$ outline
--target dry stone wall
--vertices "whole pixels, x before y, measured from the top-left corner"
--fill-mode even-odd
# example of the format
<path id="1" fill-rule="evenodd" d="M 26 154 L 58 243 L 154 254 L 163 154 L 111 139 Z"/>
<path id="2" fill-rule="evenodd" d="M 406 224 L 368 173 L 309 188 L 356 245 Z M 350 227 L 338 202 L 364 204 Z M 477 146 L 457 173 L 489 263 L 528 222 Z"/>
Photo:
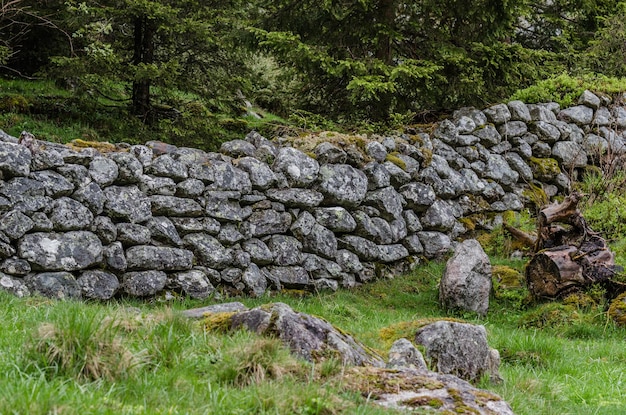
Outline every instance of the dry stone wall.
<path id="1" fill-rule="evenodd" d="M 435 258 L 449 252 L 456 240 L 471 228 L 494 226 L 503 211 L 522 209 L 527 201 L 529 184 L 542 187 L 549 196 L 569 191 L 569 174 L 589 163 L 589 157 L 610 149 L 615 155 L 626 151 L 623 130 L 626 126 L 626 109 L 586 91 L 576 106 L 561 110 L 557 104 L 527 105 L 518 101 L 493 106 L 484 110 L 462 109 L 430 131 L 364 139 L 347 137 L 321 142 L 309 153 L 283 142 L 271 141 L 254 132 L 243 139 L 225 143 L 218 154 L 154 142 L 131 146 L 118 145 L 118 151 L 104 152 L 38 141 L 26 133 L 18 140 L 4 133 L 0 134 L 0 287 L 21 296 L 37 293 L 54 298 L 108 299 L 117 295 L 148 297 L 175 291 L 194 298 L 205 298 L 219 291 L 244 292 L 257 297 L 272 289 L 335 289 L 360 284 L 423 258 Z"/>

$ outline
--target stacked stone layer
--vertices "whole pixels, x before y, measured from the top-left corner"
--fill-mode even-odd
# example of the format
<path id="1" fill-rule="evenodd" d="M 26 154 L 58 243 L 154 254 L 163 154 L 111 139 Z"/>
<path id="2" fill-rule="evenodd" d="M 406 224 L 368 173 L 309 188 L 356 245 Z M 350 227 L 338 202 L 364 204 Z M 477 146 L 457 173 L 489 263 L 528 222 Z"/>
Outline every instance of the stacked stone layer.
<path id="1" fill-rule="evenodd" d="M 198 299 L 210 296 L 218 288 L 260 296 L 268 290 L 293 289 L 335 289 L 363 283 L 421 258 L 436 258 L 450 251 L 456 239 L 472 228 L 494 226 L 503 211 L 520 211 L 538 187 L 550 196 L 569 191 L 569 177 L 602 152 L 625 153 L 626 109 L 586 91 L 576 106 L 561 110 L 556 103 L 528 105 L 518 101 L 496 105 L 484 110 L 462 109 L 436 126 L 432 133 L 398 134 L 393 136 L 319 143 L 311 153 L 266 139 L 257 133 L 224 144 L 218 154 L 151 142 L 104 154 L 91 147 L 80 151 L 63 145 L 33 141 L 19 143 L 7 134 L 0 134 L 0 288 L 22 295 L 37 293 L 56 298 L 108 299 L 116 295 L 147 297 L 173 290 Z"/>

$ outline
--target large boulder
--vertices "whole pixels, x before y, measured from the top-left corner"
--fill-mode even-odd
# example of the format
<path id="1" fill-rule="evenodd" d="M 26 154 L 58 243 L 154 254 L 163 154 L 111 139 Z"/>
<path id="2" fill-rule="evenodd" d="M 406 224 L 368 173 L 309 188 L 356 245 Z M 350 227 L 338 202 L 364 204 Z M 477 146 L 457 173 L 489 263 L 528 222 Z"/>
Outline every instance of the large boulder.
<path id="1" fill-rule="evenodd" d="M 475 312 L 480 315 L 486 315 L 489 307 L 489 298 L 492 287 L 490 260 L 477 240 L 469 239 L 458 245 L 453 256 L 448 261 L 440 283 L 439 298 L 441 305 L 447 309 L 457 309 Z"/>
<path id="2" fill-rule="evenodd" d="M 415 338 L 415 343 L 424 347 L 426 351 L 426 359 L 434 365 L 437 372 L 454 375 L 468 381 L 478 381 L 483 375 L 487 375 L 495 382 L 502 381 L 498 371 L 500 362 L 498 350 L 490 349 L 487 342 L 487 334 L 484 326 L 448 321 L 438 321 L 420 328 L 417 332 Z"/>

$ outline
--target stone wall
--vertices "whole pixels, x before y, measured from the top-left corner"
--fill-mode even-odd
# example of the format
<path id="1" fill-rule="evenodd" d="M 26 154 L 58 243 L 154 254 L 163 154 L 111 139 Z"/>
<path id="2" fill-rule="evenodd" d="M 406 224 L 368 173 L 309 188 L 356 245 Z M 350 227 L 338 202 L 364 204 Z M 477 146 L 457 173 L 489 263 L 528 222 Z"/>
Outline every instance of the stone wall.
<path id="1" fill-rule="evenodd" d="M 430 131 L 371 138 L 329 135 L 307 153 L 282 140 L 281 145 L 252 132 L 245 139 L 225 143 L 218 154 L 153 142 L 142 145 L 93 148 L 81 148 L 37 141 L 27 133 L 19 140 L 0 133 L 0 287 L 21 296 L 36 293 L 55 298 L 108 299 L 117 295 L 148 297 L 176 291 L 194 298 L 205 298 L 218 291 L 244 293 L 259 296 L 268 290 L 293 289 L 335 289 L 367 282 L 386 272 L 395 272 L 422 257 L 435 258 L 449 252 L 457 238 L 476 226 L 487 228 L 497 224 L 502 212 L 523 210 L 531 189 L 542 188 L 550 196 L 569 191 L 569 175 L 587 164 L 589 156 L 609 148 L 614 152 L 624 152 L 625 109 L 586 91 L 578 105 L 561 111 L 557 104 L 527 105 L 517 101 L 480 110 L 462 109 Z"/>

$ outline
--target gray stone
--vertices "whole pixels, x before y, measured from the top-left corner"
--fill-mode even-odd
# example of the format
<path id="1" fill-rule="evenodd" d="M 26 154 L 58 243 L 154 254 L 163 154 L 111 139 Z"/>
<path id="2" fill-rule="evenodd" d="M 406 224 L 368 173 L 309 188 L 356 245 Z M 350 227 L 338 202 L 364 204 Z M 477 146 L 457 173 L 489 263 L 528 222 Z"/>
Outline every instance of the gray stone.
<path id="1" fill-rule="evenodd" d="M 106 198 L 104 193 L 100 187 L 94 181 L 78 188 L 71 196 L 71 197 L 85 206 L 95 215 L 100 215 L 103 211 Z"/>
<path id="2" fill-rule="evenodd" d="M 63 197 L 55 200 L 52 205 L 52 209 L 49 217 L 53 224 L 54 231 L 68 231 L 85 229 L 89 228 L 94 218 L 92 212 L 87 208 L 76 200 L 67 197 Z"/>
<path id="3" fill-rule="evenodd" d="M 140 178 L 138 185 L 139 189 L 147 196 L 154 195 L 158 195 L 173 196 L 176 192 L 177 188 L 174 180 L 168 177 L 162 177 L 145 174 L 142 174 Z"/>
<path id="4" fill-rule="evenodd" d="M 320 168 L 319 163 L 314 159 L 308 156 L 299 150 L 289 147 L 284 147 L 279 150 L 273 165 L 273 171 L 284 174 L 292 187 L 305 187 L 317 179 Z"/>
<path id="5" fill-rule="evenodd" d="M 104 210 L 110 217 L 134 223 L 144 222 L 152 216 L 150 199 L 143 194 L 136 186 L 111 186 L 104 189 L 105 199 Z"/>
<path id="6" fill-rule="evenodd" d="M 314 210 L 315 219 L 318 223 L 334 232 L 341 233 L 350 232 L 354 231 L 357 225 L 354 219 L 346 209 L 342 207 L 329 207 L 327 208 L 318 208 Z"/>
<path id="7" fill-rule="evenodd" d="M 374 243 L 364 238 L 351 235 L 344 235 L 338 239 L 338 247 L 340 248 L 349 250 L 358 256 L 361 261 L 375 261 L 379 259 L 380 253 L 377 245 Z"/>
<path id="8" fill-rule="evenodd" d="M 532 147 L 532 155 L 535 157 L 542 158 L 546 158 L 550 157 L 552 153 L 552 149 L 550 145 L 544 142 L 540 141 L 535 143 Z"/>
<path id="9" fill-rule="evenodd" d="M 143 165 L 135 156 L 129 153 L 120 152 L 118 153 L 110 153 L 109 156 L 118 166 L 118 176 L 115 183 L 122 184 L 129 184 L 138 182 L 143 173 Z"/>
<path id="10" fill-rule="evenodd" d="M 407 207 L 418 212 L 425 211 L 436 199 L 436 194 L 431 186 L 423 183 L 413 182 L 400 187 L 399 191 L 404 198 L 407 204 Z"/>
<path id="11" fill-rule="evenodd" d="M 86 185 L 92 182 L 92 180 L 88 170 L 85 166 L 72 164 L 63 165 L 56 168 L 57 172 L 59 173 L 73 184 L 75 188 L 78 188 Z"/>
<path id="12" fill-rule="evenodd" d="M 0 141 L 0 171 L 8 177 L 19 176 L 28 176 L 30 172 L 30 168 L 32 157 L 31 152 L 24 146 L 4 141 Z"/>
<path id="13" fill-rule="evenodd" d="M 105 187 L 113 184 L 118 177 L 119 171 L 119 167 L 115 161 L 107 157 L 97 156 L 89 163 L 89 173 L 93 181 L 99 185 Z"/>
<path id="14" fill-rule="evenodd" d="M 469 117 L 474 123 L 477 128 L 484 127 L 487 123 L 487 118 L 483 112 L 475 108 L 471 107 L 463 107 L 453 112 L 453 119 L 457 126 L 462 124 L 459 120 L 463 117 Z"/>
<path id="15" fill-rule="evenodd" d="M 223 142 L 220 148 L 220 152 L 225 154 L 231 157 L 236 158 L 248 156 L 253 156 L 256 149 L 253 144 L 244 140 L 231 140 L 233 141 Z"/>
<path id="16" fill-rule="evenodd" d="M 441 200 L 436 200 L 426 211 L 421 218 L 421 222 L 425 229 L 430 230 L 435 230 L 444 232 L 452 229 L 456 221 L 456 219 L 448 204 Z"/>
<path id="17" fill-rule="evenodd" d="M 256 264 L 251 264 L 243 273 L 242 277 L 242 281 L 245 285 L 248 293 L 255 297 L 261 297 L 265 292 L 267 288 L 267 280 L 264 275 Z"/>
<path id="18" fill-rule="evenodd" d="M 183 245 L 192 250 L 199 264 L 212 268 L 219 269 L 223 269 L 232 263 L 233 259 L 232 251 L 222 246 L 218 240 L 211 236 L 203 233 L 194 233 L 183 236 Z"/>
<path id="19" fill-rule="evenodd" d="M 407 210 L 403 211 L 403 219 L 405 220 L 407 231 L 411 233 L 422 231 L 423 227 L 416 213 L 412 210 Z"/>
<path id="20" fill-rule="evenodd" d="M 499 373 L 499 353 L 488 346 L 487 339 L 487 334 L 484 326 L 446 321 L 439 321 L 421 328 L 417 333 L 415 339 L 416 344 L 422 345 L 426 350 L 426 359 L 436 366 L 437 373 L 451 374 L 465 380 L 472 381 L 477 381 L 484 375 L 489 375 L 492 381 L 501 381 Z"/>
<path id="21" fill-rule="evenodd" d="M 217 160 L 212 162 L 208 168 L 212 171 L 208 174 L 212 177 L 212 183 L 207 185 L 208 189 L 223 191 L 235 191 L 244 194 L 250 193 L 252 189 L 252 184 L 249 175 L 244 171 L 233 166 L 231 162 L 226 162 Z M 194 177 L 200 179 L 200 177 Z"/>
<path id="22" fill-rule="evenodd" d="M 399 244 L 395 244 L 391 245 L 378 245 L 379 256 L 379 260 L 384 263 L 395 262 L 406 258 L 410 255 L 407 250 L 403 245 Z"/>
<path id="23" fill-rule="evenodd" d="M 509 139 L 515 137 L 520 137 L 524 135 L 528 130 L 526 123 L 519 121 L 509 121 L 501 125 L 497 128 L 499 132 L 504 139 Z"/>
<path id="24" fill-rule="evenodd" d="M 130 270 L 147 270 L 174 271 L 187 270 L 192 268 L 193 254 L 190 250 L 168 247 L 161 247 L 146 245 L 139 245 L 128 248 L 126 251 L 127 268 Z"/>
<path id="25" fill-rule="evenodd" d="M 333 292 L 338 290 L 339 286 L 339 284 L 336 280 L 324 278 L 318 278 L 320 279 L 315 279 L 313 282 L 313 286 L 316 292 L 331 291 Z"/>
<path id="26" fill-rule="evenodd" d="M 615 120 L 616 125 L 621 128 L 626 128 L 626 109 L 622 107 L 614 107 L 612 110 L 612 114 Z"/>
<path id="27" fill-rule="evenodd" d="M 320 181 L 317 189 L 325 196 L 325 203 L 332 204 L 349 207 L 356 206 L 362 202 L 366 195 L 368 182 L 367 177 L 362 171 L 346 164 L 327 164 L 320 167 L 319 174 Z"/>
<path id="28" fill-rule="evenodd" d="M 165 244 L 170 245 L 178 246 L 182 245 L 182 241 L 174 225 L 168 217 L 162 216 L 157 217 L 153 217 L 148 220 L 145 225 L 150 232 L 152 239 Z"/>
<path id="29" fill-rule="evenodd" d="M 96 234 L 103 244 L 107 245 L 111 243 L 117 239 L 117 228 L 110 218 L 106 216 L 97 216 L 92 222 L 90 230 Z"/>
<path id="30" fill-rule="evenodd" d="M 18 249 L 19 257 L 28 261 L 35 270 L 64 271 L 72 271 L 85 269 L 100 262 L 102 258 L 102 244 L 95 234 L 85 231 L 74 231 L 65 233 L 34 233 L 25 235 L 18 243 Z"/>
<path id="31" fill-rule="evenodd" d="M 552 123 L 542 121 L 538 121 L 533 125 L 533 130 L 541 140 L 547 143 L 552 144 L 559 140 L 561 137 L 561 131 Z"/>
<path id="32" fill-rule="evenodd" d="M 554 144 L 552 148 L 552 154 L 562 165 L 566 169 L 585 167 L 587 164 L 587 154 L 580 144 L 570 141 L 561 141 Z"/>
<path id="33" fill-rule="evenodd" d="M 372 206 L 379 210 L 382 217 L 388 220 L 393 220 L 399 217 L 403 210 L 404 198 L 392 187 L 391 186 L 384 188 L 369 192 L 367 194 L 364 201 L 365 204 Z"/>
<path id="34" fill-rule="evenodd" d="M 366 144 L 365 148 L 366 154 L 379 163 L 381 163 L 386 159 L 387 153 L 387 149 L 379 142 L 375 141 L 371 141 Z"/>
<path id="35" fill-rule="evenodd" d="M 457 146 L 456 148 L 458 152 L 458 148 L 472 146 L 478 143 L 479 143 L 480 139 L 474 135 L 470 135 L 469 134 L 465 135 L 459 135 L 457 139 Z"/>
<path id="36" fill-rule="evenodd" d="M 596 110 L 600 107 L 601 103 L 600 98 L 588 90 L 585 90 L 581 95 L 579 98 L 578 103 L 582 105 L 584 105 Z"/>
<path id="37" fill-rule="evenodd" d="M 593 120 L 594 110 L 588 106 L 582 105 L 571 107 L 560 111 L 558 115 L 559 119 L 564 121 L 574 123 L 578 125 L 586 125 L 591 124 L 592 120 Z"/>
<path id="38" fill-rule="evenodd" d="M 413 369 L 426 370 L 428 369 L 425 361 L 421 353 L 410 341 L 405 338 L 401 338 L 394 342 L 389 351 L 387 368 L 394 369 L 409 368 Z"/>
<path id="39" fill-rule="evenodd" d="M 302 261 L 302 243 L 293 237 L 285 235 L 273 235 L 267 239 L 267 245 L 271 252 L 274 259 L 274 265 L 284 266 L 299 265 Z"/>
<path id="40" fill-rule="evenodd" d="M 0 217 L 0 231 L 13 240 L 19 239 L 20 238 L 34 227 L 34 223 L 30 217 L 19 211 L 12 210 Z"/>
<path id="41" fill-rule="evenodd" d="M 152 214 L 158 216 L 158 215 L 184 217 L 197 217 L 203 215 L 203 209 L 198 202 L 194 201 L 193 199 L 183 198 L 172 196 L 155 195 L 149 197 Z"/>
<path id="42" fill-rule="evenodd" d="M 41 196 L 41 197 L 45 196 L 45 188 L 43 184 L 35 180 L 23 177 L 16 177 L 0 183 L 0 194 L 4 195 L 13 204 L 24 201 L 32 197 Z"/>
<path id="43" fill-rule="evenodd" d="M 124 249 L 121 242 L 116 241 L 103 248 L 103 254 L 104 264 L 106 268 L 111 270 L 125 272 L 128 266 L 125 254 Z"/>
<path id="44" fill-rule="evenodd" d="M 111 299 L 115 295 L 118 290 L 120 285 L 117 277 L 113 274 L 105 271 L 95 270 L 90 270 L 86 271 L 82 271 L 80 276 L 76 281 L 81 290 L 82 297 L 86 299 L 105 300 Z"/>
<path id="45" fill-rule="evenodd" d="M 239 302 L 231 302 L 229 303 L 215 304 L 203 307 L 185 310 L 181 312 L 185 317 L 190 318 L 198 319 L 206 317 L 209 313 L 222 313 L 226 312 L 230 313 L 248 310 L 248 308 L 243 304 Z"/>
<path id="46" fill-rule="evenodd" d="M 222 226 L 219 232 L 216 237 L 219 241 L 221 243 L 226 246 L 231 246 L 245 239 L 245 236 L 240 232 L 238 228 L 243 228 L 231 223 L 229 223 Z"/>
<path id="47" fill-rule="evenodd" d="M 600 126 L 610 126 L 612 121 L 612 117 L 611 113 L 608 108 L 604 107 L 600 107 L 602 108 L 597 109 L 594 115 L 593 124 L 593 125 Z"/>
<path id="48" fill-rule="evenodd" d="M 175 195 L 179 197 L 188 198 L 196 198 L 201 195 L 202 195 L 205 189 L 204 183 L 198 179 L 190 178 L 176 184 Z"/>
<path id="49" fill-rule="evenodd" d="M 129 149 L 129 153 L 133 155 L 140 162 L 144 168 L 148 166 L 152 161 L 154 157 L 154 152 L 150 147 L 143 145 L 132 145 Z"/>
<path id="50" fill-rule="evenodd" d="M 412 179 L 411 175 L 390 161 L 383 162 L 383 167 L 387 170 L 390 176 L 390 182 L 393 187 L 398 187 L 410 182 Z"/>
<path id="51" fill-rule="evenodd" d="M 476 123 L 471 117 L 467 116 L 463 116 L 454 119 L 454 123 L 456 127 L 459 134 L 467 134 L 472 132 L 477 128 Z"/>
<path id="52" fill-rule="evenodd" d="M 433 137 L 440 140 L 446 144 L 451 145 L 457 145 L 457 140 L 458 132 L 457 128 L 451 120 L 445 119 L 437 125 L 433 133 Z"/>
<path id="53" fill-rule="evenodd" d="M 511 120 L 511 114 L 509 109 L 506 104 L 498 104 L 490 107 L 484 110 L 483 111 L 489 121 L 497 125 L 502 124 Z"/>
<path id="54" fill-rule="evenodd" d="M 207 215 L 216 219 L 224 221 L 237 222 L 241 222 L 248 218 L 252 214 L 252 210 L 249 206 L 241 207 L 238 200 L 232 200 L 228 194 L 228 192 L 211 191 L 206 193 L 206 206 L 205 211 Z"/>
<path id="55" fill-rule="evenodd" d="M 352 252 L 345 249 L 341 249 L 337 251 L 335 259 L 341 270 L 346 273 L 357 273 L 363 270 L 363 265 L 360 261 L 358 256 Z"/>
<path id="56" fill-rule="evenodd" d="M 498 144 L 502 141 L 502 137 L 495 127 L 491 125 L 486 125 L 485 127 L 474 131 L 473 135 L 479 138 L 482 145 L 489 148 L 494 146 Z"/>
<path id="57" fill-rule="evenodd" d="M 452 244 L 449 236 L 443 233 L 434 231 L 422 231 L 417 233 L 420 241 L 424 249 L 424 254 L 428 259 L 439 258 L 446 254 L 451 250 Z"/>
<path id="58" fill-rule="evenodd" d="M 122 282 L 121 287 L 123 288 L 124 292 L 132 296 L 141 297 L 153 296 L 164 289 L 167 279 L 166 273 L 162 271 L 152 270 L 147 271 L 137 271 L 124 273 L 121 278 Z"/>
<path id="59" fill-rule="evenodd" d="M 527 123 L 532 120 L 529 109 L 524 102 L 518 100 L 510 101 L 507 105 L 511 114 L 511 120 L 516 121 L 522 121 Z"/>
<path id="60" fill-rule="evenodd" d="M 242 243 L 242 247 L 245 252 L 249 253 L 252 261 L 253 262 L 258 265 L 265 265 L 270 264 L 274 261 L 274 256 L 270 250 L 264 242 L 256 238 L 252 238 L 247 240 Z"/>
<path id="61" fill-rule="evenodd" d="M 32 294 L 38 294 L 50 298 L 59 300 L 74 299 L 81 299 L 81 290 L 73 275 L 68 272 L 44 272 L 42 273 L 31 273 L 24 278 L 24 282 Z"/>
<path id="62" fill-rule="evenodd" d="M 27 261 L 17 258 L 12 257 L 4 259 L 0 264 L 0 272 L 14 276 L 24 276 L 28 274 L 31 270 L 31 266 Z"/>
<path id="63" fill-rule="evenodd" d="M 190 233 L 206 232 L 212 235 L 216 235 L 219 233 L 221 226 L 219 222 L 215 219 L 206 217 L 204 218 L 172 217 L 171 220 L 180 236 L 183 236 Z"/>
<path id="64" fill-rule="evenodd" d="M 184 271 L 171 274 L 171 275 L 166 284 L 167 288 L 182 292 L 183 293 L 193 299 L 205 299 L 214 293 L 215 289 L 204 271 L 197 269 L 192 270 Z"/>
<path id="65" fill-rule="evenodd" d="M 335 258 L 337 251 L 337 240 L 334 233 L 325 227 L 315 223 L 310 233 L 302 238 L 302 249 L 306 252 L 317 254 L 326 258 Z M 270 246 L 275 255 L 275 259 L 280 255 L 277 251 Z M 294 263 L 290 264 L 277 264 L 278 265 L 294 265 Z"/>
<path id="66" fill-rule="evenodd" d="M 346 152 L 341 149 L 335 145 L 331 143 L 327 142 L 323 142 L 318 144 L 313 151 L 316 156 L 316 160 L 321 164 L 326 164 L 330 163 L 335 164 L 342 164 L 346 162 L 347 156 Z"/>
<path id="67" fill-rule="evenodd" d="M 403 246 L 407 249 L 408 253 L 414 255 L 419 255 L 424 253 L 424 248 L 417 234 L 413 234 L 406 236 L 402 241 Z"/>
<path id="68" fill-rule="evenodd" d="M 45 195 L 53 198 L 57 198 L 63 196 L 69 196 L 74 190 L 74 185 L 68 180 L 60 174 L 54 171 L 48 170 L 43 171 L 37 171 L 30 174 L 30 178 L 37 181 L 43 185 L 45 189 Z"/>
<path id="69" fill-rule="evenodd" d="M 518 173 L 522 180 L 528 183 L 530 183 L 533 179 L 532 169 L 530 167 L 523 159 L 519 154 L 513 152 L 507 153 L 504 157 L 507 162 L 512 169 Z"/>
<path id="70" fill-rule="evenodd" d="M 269 266 L 264 269 L 284 287 L 290 289 L 305 289 L 310 287 L 310 279 L 308 273 L 303 267 L 297 266 Z"/>
<path id="71" fill-rule="evenodd" d="M 271 200 L 276 201 L 281 203 L 288 207 L 312 208 L 318 206 L 324 199 L 324 195 L 317 191 L 311 189 L 295 188 L 290 188 L 288 189 L 270 189 L 266 191 L 267 197 Z"/>
<path id="72" fill-rule="evenodd" d="M 31 295 L 30 291 L 24 282 L 22 278 L 14 278 L 7 275 L 0 275 L 0 289 L 8 292 L 19 298 L 28 297 Z"/>
<path id="73" fill-rule="evenodd" d="M 268 210 L 262 210 L 254 211 L 248 219 L 248 223 L 250 224 L 250 232 L 253 237 L 258 237 L 281 233 L 286 233 L 289 229 L 292 222 L 292 218 L 290 214 L 285 212 L 275 212 L 277 211 L 266 209 Z"/>
<path id="74" fill-rule="evenodd" d="M 150 241 L 152 236 L 150 230 L 146 226 L 137 224 L 129 223 L 119 223 L 116 225 L 117 233 L 117 240 L 123 243 L 125 246 L 140 245 L 148 244 Z"/>
<path id="75" fill-rule="evenodd" d="M 483 173 L 485 177 L 494 180 L 503 186 L 509 187 L 518 182 L 519 174 L 511 168 L 503 156 L 496 154 L 491 154 L 487 160 L 486 169 Z"/>
<path id="76" fill-rule="evenodd" d="M 60 155 L 53 151 L 49 151 L 45 148 L 39 147 L 38 151 L 32 154 L 31 163 L 30 167 L 31 171 L 35 171 L 53 169 L 61 166 L 65 163 L 63 159 Z"/>
<path id="77" fill-rule="evenodd" d="M 237 161 L 237 167 L 248 173 L 252 186 L 255 189 L 265 190 L 271 187 L 276 183 L 277 179 L 275 174 L 266 163 L 264 163 L 253 157 L 244 157 Z"/>
<path id="78" fill-rule="evenodd" d="M 474 312 L 482 316 L 486 315 L 489 307 L 489 297 L 492 289 L 491 266 L 489 259 L 478 242 L 473 239 L 468 239 L 458 245 L 453 256 L 447 262 L 445 271 L 440 283 L 439 298 L 441 305 L 446 309 L 457 309 Z"/>

